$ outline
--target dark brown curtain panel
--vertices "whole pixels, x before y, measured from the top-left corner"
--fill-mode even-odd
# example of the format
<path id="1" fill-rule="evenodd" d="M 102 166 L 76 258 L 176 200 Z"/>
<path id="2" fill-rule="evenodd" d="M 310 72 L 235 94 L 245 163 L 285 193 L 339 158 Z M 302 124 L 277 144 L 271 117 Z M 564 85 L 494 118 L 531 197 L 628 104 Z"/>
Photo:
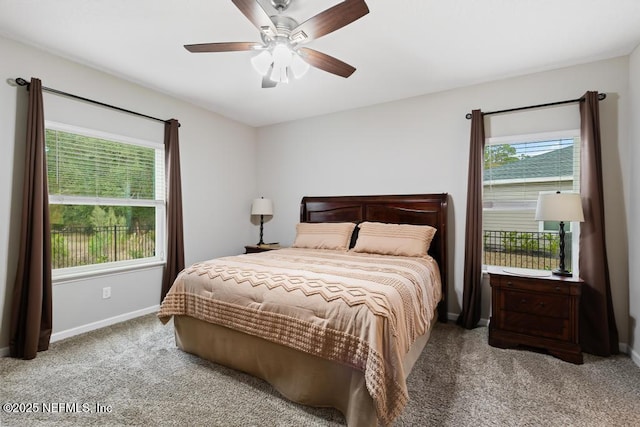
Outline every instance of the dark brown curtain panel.
<path id="1" fill-rule="evenodd" d="M 167 257 L 163 277 L 161 296 L 161 302 L 171 287 L 179 272 L 184 269 L 184 251 L 183 228 L 182 202 L 179 145 L 178 131 L 179 125 L 177 120 L 171 119 L 165 123 L 165 137 L 164 141 L 165 149 L 165 161 L 167 188 L 166 204 L 167 208 L 166 218 L 167 224 Z"/>
<path id="2" fill-rule="evenodd" d="M 18 267 L 13 293 L 10 329 L 10 355 L 17 358 L 32 359 L 36 357 L 37 352 L 48 349 L 52 328 L 52 301 L 51 250 L 46 160 L 45 151 L 45 139 L 42 85 L 40 80 L 32 78 L 29 88 L 29 94 L 22 213 Z"/>
<path id="3" fill-rule="evenodd" d="M 581 278 L 585 281 L 580 304 L 580 344 L 584 352 L 602 356 L 607 356 L 618 353 L 618 335 L 612 303 L 605 237 L 605 228 L 600 128 L 599 121 L 599 104 L 597 92 L 587 92 L 584 97 L 584 101 L 580 103 L 581 125 L 581 161 L 580 184 L 585 221 L 581 224 L 579 247 L 579 268 Z"/>
<path id="4" fill-rule="evenodd" d="M 472 110 L 470 146 L 466 219 L 464 275 L 463 302 L 462 311 L 456 323 L 468 329 L 475 327 L 479 322 L 481 313 L 482 271 L 482 195 L 484 151 L 485 137 L 483 113 L 479 110 Z"/>

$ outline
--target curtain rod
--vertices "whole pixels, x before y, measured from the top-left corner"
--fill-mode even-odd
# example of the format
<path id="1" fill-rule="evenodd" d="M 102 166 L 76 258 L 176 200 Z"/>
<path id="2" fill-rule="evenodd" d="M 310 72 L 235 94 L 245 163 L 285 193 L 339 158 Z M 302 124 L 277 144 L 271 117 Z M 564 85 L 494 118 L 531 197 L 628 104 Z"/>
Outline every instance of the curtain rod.
<path id="1" fill-rule="evenodd" d="M 137 112 L 101 102 L 87 98 L 65 92 L 43 86 L 42 89 L 44 91 L 90 103 L 98 105 L 123 112 L 153 120 L 165 123 L 169 120 L 165 120 Z M 20 86 L 26 86 L 27 90 L 29 89 L 30 82 L 22 78 L 16 78 L 14 82 Z"/>
<path id="2" fill-rule="evenodd" d="M 572 103 L 583 102 L 585 98 L 578 98 L 576 99 L 568 100 L 549 103 L 527 106 L 508 109 L 482 113 L 483 116 L 503 113 L 523 110 L 553 106 Z M 598 100 L 601 101 L 606 98 L 606 93 L 598 93 Z M 467 113 L 465 117 L 469 119 L 473 118 L 471 113 Z"/>

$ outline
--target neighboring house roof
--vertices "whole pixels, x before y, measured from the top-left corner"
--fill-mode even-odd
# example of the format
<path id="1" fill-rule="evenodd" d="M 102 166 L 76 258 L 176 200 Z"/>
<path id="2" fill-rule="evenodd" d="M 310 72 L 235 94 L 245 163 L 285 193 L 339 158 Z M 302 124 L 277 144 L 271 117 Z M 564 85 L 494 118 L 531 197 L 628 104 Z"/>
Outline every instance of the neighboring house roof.
<path id="1" fill-rule="evenodd" d="M 489 169 L 484 169 L 483 181 L 508 180 L 516 180 L 524 178 L 540 178 L 564 176 L 573 176 L 573 146 L 569 146 L 542 154 L 526 158 Z"/>

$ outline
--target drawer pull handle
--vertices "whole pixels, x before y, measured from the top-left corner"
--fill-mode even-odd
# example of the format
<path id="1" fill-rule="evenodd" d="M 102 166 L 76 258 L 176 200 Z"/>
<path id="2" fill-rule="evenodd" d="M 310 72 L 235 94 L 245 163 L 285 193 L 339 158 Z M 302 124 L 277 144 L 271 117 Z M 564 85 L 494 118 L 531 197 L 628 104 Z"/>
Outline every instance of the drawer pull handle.
<path id="1" fill-rule="evenodd" d="M 555 288 L 556 291 L 561 291 L 561 287 L 557 286 Z"/>
<path id="2" fill-rule="evenodd" d="M 521 303 L 523 304 L 527 302 L 527 300 L 525 299 L 521 299 Z"/>
<path id="3" fill-rule="evenodd" d="M 513 283 L 509 281 L 508 283 L 507 281 L 507 286 L 513 286 Z"/>
<path id="4" fill-rule="evenodd" d="M 542 308 L 543 306 L 544 308 L 545 304 L 544 302 L 540 302 L 539 304 Z"/>

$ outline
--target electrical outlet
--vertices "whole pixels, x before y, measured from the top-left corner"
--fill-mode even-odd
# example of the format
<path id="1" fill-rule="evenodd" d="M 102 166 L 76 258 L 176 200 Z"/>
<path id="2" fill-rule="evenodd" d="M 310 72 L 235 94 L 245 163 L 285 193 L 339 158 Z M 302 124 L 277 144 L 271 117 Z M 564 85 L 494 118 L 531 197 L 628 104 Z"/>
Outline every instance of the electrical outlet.
<path id="1" fill-rule="evenodd" d="M 103 299 L 107 299 L 111 297 L 111 287 L 104 287 L 102 290 L 102 295 Z"/>

